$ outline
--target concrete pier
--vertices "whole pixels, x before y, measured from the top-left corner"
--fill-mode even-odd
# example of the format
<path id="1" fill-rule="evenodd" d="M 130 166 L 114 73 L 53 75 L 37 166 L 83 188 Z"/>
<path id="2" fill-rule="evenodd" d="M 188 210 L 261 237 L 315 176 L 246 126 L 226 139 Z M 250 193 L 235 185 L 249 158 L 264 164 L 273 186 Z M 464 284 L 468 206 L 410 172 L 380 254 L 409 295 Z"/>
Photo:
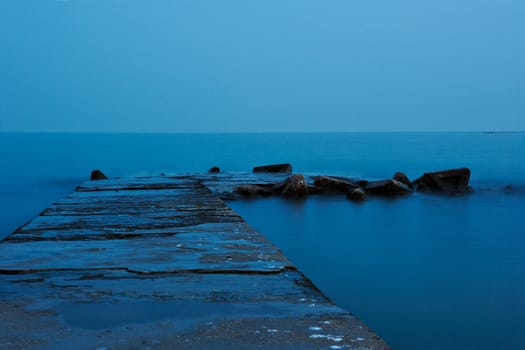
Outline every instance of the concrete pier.
<path id="1" fill-rule="evenodd" d="M 387 345 L 359 320 L 327 299 L 275 246 L 254 230 L 209 189 L 203 179 L 195 176 L 179 176 L 89 181 L 77 188 L 75 192 L 47 208 L 39 216 L 16 231 L 0 244 L 0 349 L 316 349 L 388 349 Z"/>

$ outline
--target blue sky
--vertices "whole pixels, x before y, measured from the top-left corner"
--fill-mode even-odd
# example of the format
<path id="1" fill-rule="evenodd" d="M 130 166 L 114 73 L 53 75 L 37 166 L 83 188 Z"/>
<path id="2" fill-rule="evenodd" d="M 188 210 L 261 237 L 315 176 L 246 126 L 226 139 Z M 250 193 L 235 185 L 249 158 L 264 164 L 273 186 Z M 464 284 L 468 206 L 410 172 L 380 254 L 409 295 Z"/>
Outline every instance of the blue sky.
<path id="1" fill-rule="evenodd" d="M 5 0 L 0 2 L 0 131 L 238 132 L 255 131 L 420 131 L 525 130 L 525 4 L 524 0 L 358 1 L 291 1 L 105 0 Z"/>

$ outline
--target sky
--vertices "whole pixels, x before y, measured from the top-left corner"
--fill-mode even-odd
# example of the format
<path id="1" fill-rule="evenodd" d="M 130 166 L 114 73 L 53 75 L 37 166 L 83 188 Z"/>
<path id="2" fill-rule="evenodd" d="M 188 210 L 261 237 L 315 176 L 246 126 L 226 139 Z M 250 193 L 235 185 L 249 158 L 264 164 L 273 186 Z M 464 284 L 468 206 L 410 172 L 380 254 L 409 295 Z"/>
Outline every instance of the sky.
<path id="1" fill-rule="evenodd" d="M 131 132 L 300 132 L 353 131 L 525 131 L 525 0 L 396 0 L 263 0 L 1 0 L 0 5 L 0 131 Z"/>

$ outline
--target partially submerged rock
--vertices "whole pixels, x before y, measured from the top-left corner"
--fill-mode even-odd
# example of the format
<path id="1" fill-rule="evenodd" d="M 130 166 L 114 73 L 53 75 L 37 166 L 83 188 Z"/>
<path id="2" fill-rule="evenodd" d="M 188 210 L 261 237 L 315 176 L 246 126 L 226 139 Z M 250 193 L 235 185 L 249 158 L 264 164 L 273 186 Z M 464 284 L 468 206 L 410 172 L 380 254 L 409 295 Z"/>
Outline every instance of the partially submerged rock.
<path id="1" fill-rule="evenodd" d="M 253 168 L 253 172 L 256 173 L 260 172 L 279 173 L 291 173 L 292 171 L 292 165 L 288 163 L 284 163 L 282 164 L 277 164 L 269 165 L 257 166 Z"/>
<path id="2" fill-rule="evenodd" d="M 323 192 L 323 190 L 319 187 L 312 184 L 307 184 L 308 193 L 311 194 L 322 194 Z"/>
<path id="3" fill-rule="evenodd" d="M 108 179 L 106 175 L 101 172 L 100 170 L 96 169 L 91 172 L 90 180 L 104 180 Z"/>
<path id="4" fill-rule="evenodd" d="M 208 171 L 208 173 L 220 173 L 220 171 L 221 171 L 219 167 L 215 166 L 211 167 Z"/>
<path id="5" fill-rule="evenodd" d="M 361 188 L 357 188 L 347 192 L 346 197 L 348 199 L 357 202 L 362 202 L 368 200 L 368 197 L 364 190 Z"/>
<path id="6" fill-rule="evenodd" d="M 318 188 L 321 193 L 346 193 L 350 191 L 359 187 L 357 184 L 353 183 L 346 179 L 332 177 L 326 176 L 318 176 L 314 178 L 314 185 Z"/>
<path id="7" fill-rule="evenodd" d="M 469 185 L 470 173 L 471 173 L 469 168 L 458 168 L 456 169 L 451 169 L 425 173 L 419 178 L 414 181 L 413 185 L 417 191 L 424 192 L 452 194 L 461 194 L 473 191 Z"/>
<path id="8" fill-rule="evenodd" d="M 393 177 L 393 181 L 394 180 L 398 181 L 406 185 L 411 189 L 413 190 L 413 186 L 411 182 L 407 176 L 404 173 L 400 172 L 396 172 Z"/>
<path id="9" fill-rule="evenodd" d="M 303 198 L 307 197 L 308 193 L 308 186 L 304 177 L 302 174 L 294 174 L 284 181 L 284 186 L 281 192 L 281 196 L 289 198 Z"/>
<path id="10" fill-rule="evenodd" d="M 412 193 L 411 188 L 404 184 L 396 180 L 390 179 L 385 180 L 369 182 L 366 187 L 366 191 L 369 195 L 388 196 L 390 197 L 395 196 L 403 196 Z"/>
<path id="11" fill-rule="evenodd" d="M 238 195 L 243 198 L 254 198 L 267 197 L 273 194 L 271 187 L 267 186 L 258 185 L 252 184 L 247 185 L 242 185 L 238 186 L 234 189 L 234 193 Z"/>
<path id="12" fill-rule="evenodd" d="M 367 184 L 368 186 L 369 181 L 364 179 L 360 179 L 356 181 L 355 184 L 362 188 L 366 188 Z"/>

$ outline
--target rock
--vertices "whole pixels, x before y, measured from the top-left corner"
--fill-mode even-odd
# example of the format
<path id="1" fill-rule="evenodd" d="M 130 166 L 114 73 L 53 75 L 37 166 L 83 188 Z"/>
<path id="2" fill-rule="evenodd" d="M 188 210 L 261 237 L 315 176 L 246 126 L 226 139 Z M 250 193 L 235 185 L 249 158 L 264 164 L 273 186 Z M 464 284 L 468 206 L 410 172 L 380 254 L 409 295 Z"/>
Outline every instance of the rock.
<path id="1" fill-rule="evenodd" d="M 398 181 L 406 185 L 411 189 L 413 189 L 413 186 L 411 182 L 407 176 L 404 173 L 400 172 L 396 172 L 393 177 L 393 181 L 394 180 Z"/>
<path id="2" fill-rule="evenodd" d="M 208 170 L 208 173 L 220 173 L 220 171 L 221 171 L 219 167 L 215 166 L 214 166 Z"/>
<path id="3" fill-rule="evenodd" d="M 279 173 L 291 173 L 292 171 L 292 165 L 287 163 L 283 163 L 285 164 L 277 164 L 271 165 L 257 166 L 253 168 L 253 172 L 256 173 L 260 172 Z"/>
<path id="4" fill-rule="evenodd" d="M 458 168 L 456 169 L 452 169 L 425 173 L 419 178 L 414 181 L 413 185 L 416 190 L 422 192 L 427 192 L 451 194 L 459 194 L 471 192 L 472 190 L 469 185 L 470 173 L 470 169 L 466 168 Z"/>
<path id="5" fill-rule="evenodd" d="M 332 177 L 326 176 L 318 176 L 314 178 L 314 186 L 320 189 L 321 192 L 328 193 L 346 193 L 350 191 L 359 187 L 358 185 L 353 183 L 346 179 Z"/>
<path id="6" fill-rule="evenodd" d="M 108 179 L 106 175 L 104 175 L 101 171 L 97 169 L 98 170 L 93 170 L 91 173 L 90 180 L 104 180 Z"/>
<path id="7" fill-rule="evenodd" d="M 362 202 L 368 200 L 368 197 L 364 190 L 361 188 L 357 188 L 347 192 L 346 197 L 348 199 L 357 202 Z"/>
<path id="8" fill-rule="evenodd" d="M 260 188 L 258 186 L 254 185 L 240 185 L 235 188 L 234 192 L 245 198 L 256 198 L 260 196 L 259 193 Z"/>
<path id="9" fill-rule="evenodd" d="M 390 179 L 385 180 L 369 182 L 366 188 L 367 193 L 371 195 L 388 196 L 401 196 L 410 194 L 412 192 L 411 188 L 404 184 L 396 180 Z"/>
<path id="10" fill-rule="evenodd" d="M 360 179 L 355 182 L 355 184 L 362 188 L 366 188 L 367 184 L 368 186 L 369 181 L 364 179 Z"/>
<path id="11" fill-rule="evenodd" d="M 287 184 L 287 180 L 273 184 L 272 189 L 273 193 L 279 195 L 280 195 Z"/>
<path id="12" fill-rule="evenodd" d="M 313 185 L 309 184 L 307 185 L 308 193 L 311 194 L 319 194 L 323 193 L 323 191 L 320 187 Z"/>
<path id="13" fill-rule="evenodd" d="M 272 191 L 271 188 L 261 186 L 252 184 L 248 185 L 241 185 L 236 187 L 234 191 L 234 193 L 238 194 L 240 197 L 247 198 L 254 198 L 267 197 L 272 195 Z"/>
<path id="14" fill-rule="evenodd" d="M 510 185 L 505 185 L 503 188 L 503 192 L 507 194 L 513 192 L 513 187 Z"/>
<path id="15" fill-rule="evenodd" d="M 285 185 L 281 193 L 282 197 L 293 198 L 305 198 L 308 194 L 308 187 L 305 179 L 302 174 L 295 174 L 291 176 L 285 181 Z"/>

